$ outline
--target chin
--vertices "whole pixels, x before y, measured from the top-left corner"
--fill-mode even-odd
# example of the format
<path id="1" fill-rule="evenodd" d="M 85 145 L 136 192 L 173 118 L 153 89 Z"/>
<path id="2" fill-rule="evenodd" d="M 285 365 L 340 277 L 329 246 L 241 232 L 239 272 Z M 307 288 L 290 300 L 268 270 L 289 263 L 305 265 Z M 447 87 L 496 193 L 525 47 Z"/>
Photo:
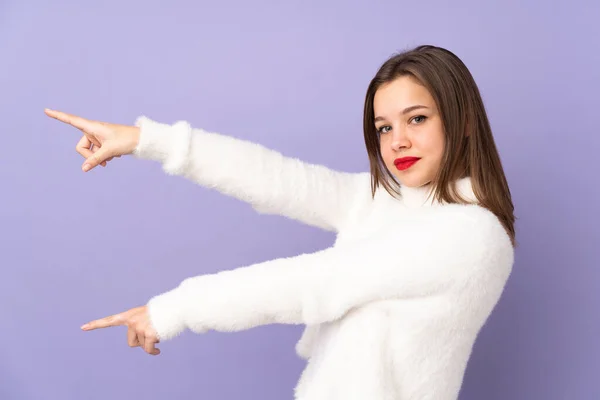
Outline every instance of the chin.
<path id="1" fill-rule="evenodd" d="M 413 176 L 415 177 L 409 176 L 401 176 L 401 174 L 395 174 L 396 178 L 400 182 L 401 186 L 413 188 L 416 188 L 424 186 L 430 183 L 431 183 L 431 179 L 427 179 L 423 177 Z"/>
<path id="2" fill-rule="evenodd" d="M 390 165 L 386 165 L 389 171 L 400 185 L 405 187 L 416 188 L 424 186 L 432 182 L 433 178 L 429 174 L 428 168 L 424 168 L 428 171 L 424 171 L 423 169 L 414 168 L 418 166 L 416 165 L 404 171 L 398 170 L 392 162 Z"/>

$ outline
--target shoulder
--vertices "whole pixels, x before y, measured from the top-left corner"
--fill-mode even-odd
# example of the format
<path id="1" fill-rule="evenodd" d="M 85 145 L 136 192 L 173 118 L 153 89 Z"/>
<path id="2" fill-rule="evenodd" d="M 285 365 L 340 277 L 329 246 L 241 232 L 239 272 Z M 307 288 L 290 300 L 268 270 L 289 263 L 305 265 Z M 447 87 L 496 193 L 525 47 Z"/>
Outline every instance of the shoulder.
<path id="1" fill-rule="evenodd" d="M 495 214 L 488 209 L 478 204 L 445 204 L 429 208 L 430 213 L 429 218 L 433 221 L 437 222 L 440 226 L 445 226 L 467 229 L 473 229 L 477 231 L 486 230 L 493 231 L 502 228 L 502 224 Z"/>
<path id="2" fill-rule="evenodd" d="M 462 247 L 473 256 L 485 258 L 492 256 L 497 256 L 501 254 L 509 258 L 513 258 L 513 247 L 509 236 L 498 217 L 491 211 L 477 204 L 447 204 L 430 209 L 426 218 L 429 232 L 438 231 L 438 238 Z"/>
<path id="3" fill-rule="evenodd" d="M 346 173 L 350 180 L 351 178 L 352 189 L 350 198 L 345 200 L 351 204 L 349 208 L 350 213 L 359 213 L 363 212 L 371 206 L 373 202 L 371 187 L 371 174 L 368 172 L 361 172 L 359 173 Z M 376 194 L 381 191 L 379 187 Z"/>
<path id="4" fill-rule="evenodd" d="M 475 204 L 453 204 L 440 207 L 444 212 L 443 223 L 454 224 L 454 226 L 446 229 L 456 238 L 452 241 L 460 248 L 456 254 L 459 260 L 458 271 L 464 273 L 465 281 L 474 282 L 489 294 L 495 292 L 490 288 L 495 287 L 501 290 L 511 273 L 514 265 L 515 257 L 515 251 L 511 240 L 500 220 L 495 214 L 485 207 Z"/>

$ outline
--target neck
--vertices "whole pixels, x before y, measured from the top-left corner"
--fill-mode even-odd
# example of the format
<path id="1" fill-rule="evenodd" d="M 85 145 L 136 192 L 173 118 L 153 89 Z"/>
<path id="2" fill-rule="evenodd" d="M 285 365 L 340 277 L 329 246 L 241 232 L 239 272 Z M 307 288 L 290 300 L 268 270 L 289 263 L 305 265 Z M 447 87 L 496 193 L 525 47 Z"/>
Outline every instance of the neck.
<path id="1" fill-rule="evenodd" d="M 415 207 L 430 206 L 438 204 L 440 203 L 434 199 L 433 184 L 430 182 L 426 184 L 418 187 L 414 187 L 400 186 L 400 192 L 404 204 L 410 207 Z M 456 187 L 459 194 L 468 200 L 475 200 L 472 190 L 470 177 L 464 177 L 456 180 Z"/>
<path id="2" fill-rule="evenodd" d="M 433 185 L 430 181 L 429 183 L 416 187 L 400 186 L 400 193 L 404 204 L 410 207 L 414 207 L 429 206 L 433 204 L 432 201 L 433 194 L 432 193 Z"/>

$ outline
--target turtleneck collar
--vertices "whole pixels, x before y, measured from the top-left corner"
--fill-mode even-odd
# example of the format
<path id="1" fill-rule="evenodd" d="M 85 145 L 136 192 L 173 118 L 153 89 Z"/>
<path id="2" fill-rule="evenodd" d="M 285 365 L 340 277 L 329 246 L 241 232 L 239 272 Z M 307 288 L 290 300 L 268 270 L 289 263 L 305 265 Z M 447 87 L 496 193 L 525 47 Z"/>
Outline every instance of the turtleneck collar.
<path id="1" fill-rule="evenodd" d="M 400 193 L 404 204 L 409 207 L 425 207 L 440 204 L 434 198 L 432 193 L 433 185 L 431 183 L 418 187 L 412 187 L 400 186 Z M 456 182 L 458 193 L 464 198 L 469 201 L 477 201 L 473 191 L 470 177 L 464 177 L 457 180 Z"/>

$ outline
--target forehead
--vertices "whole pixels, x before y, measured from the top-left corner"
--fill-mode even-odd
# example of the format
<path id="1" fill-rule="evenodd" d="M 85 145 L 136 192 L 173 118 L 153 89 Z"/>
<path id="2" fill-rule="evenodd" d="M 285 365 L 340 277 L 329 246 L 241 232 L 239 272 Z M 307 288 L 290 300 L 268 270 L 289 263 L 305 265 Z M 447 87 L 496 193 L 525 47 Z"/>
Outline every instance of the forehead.
<path id="1" fill-rule="evenodd" d="M 431 108 L 435 108 L 435 103 L 429 91 L 418 81 L 411 76 L 402 76 L 379 87 L 374 97 L 374 101 L 373 105 L 375 110 L 379 110 L 382 113 L 398 111 L 416 104 L 424 105 Z"/>

